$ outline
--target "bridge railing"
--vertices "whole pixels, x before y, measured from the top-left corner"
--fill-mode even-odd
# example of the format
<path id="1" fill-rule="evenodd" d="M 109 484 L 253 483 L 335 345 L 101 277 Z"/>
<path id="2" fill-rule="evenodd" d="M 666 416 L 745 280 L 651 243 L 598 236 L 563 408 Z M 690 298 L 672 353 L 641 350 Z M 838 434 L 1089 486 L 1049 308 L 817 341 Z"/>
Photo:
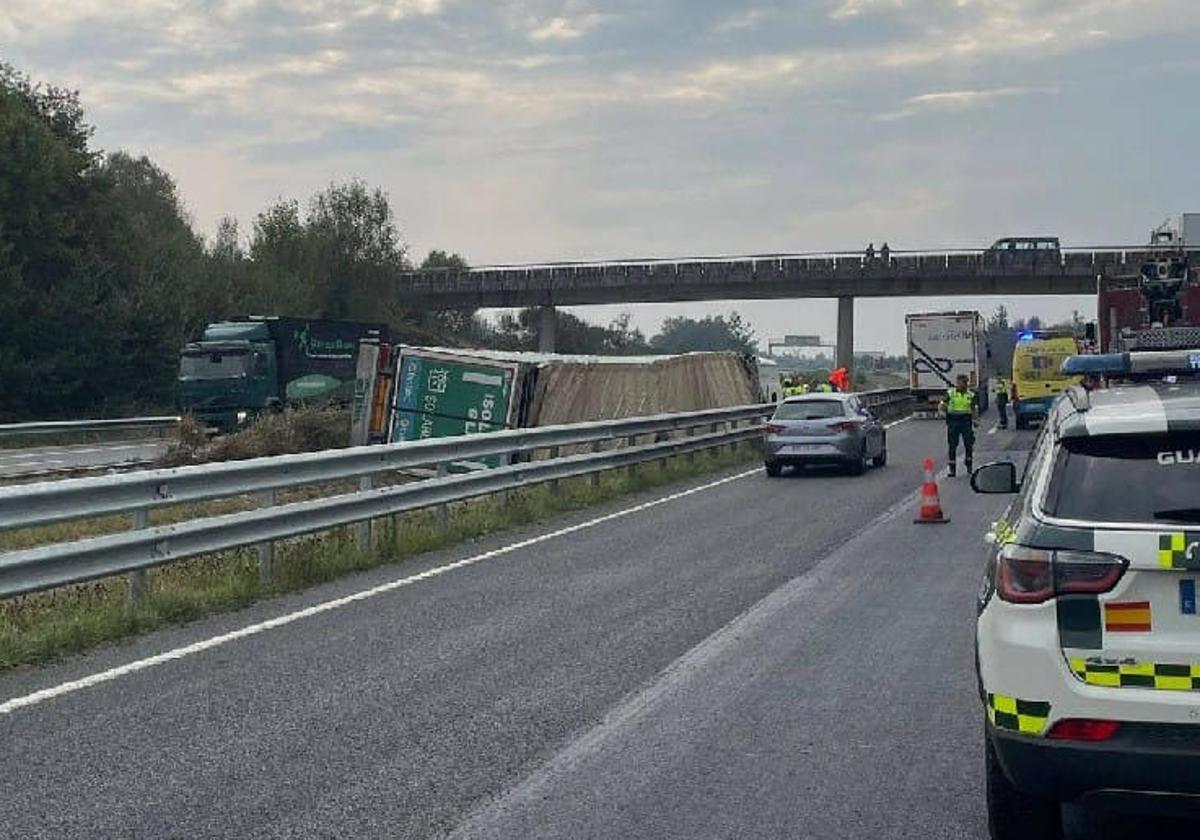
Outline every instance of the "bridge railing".
<path id="1" fill-rule="evenodd" d="M 43 421 L 0 424 L 0 437 L 42 436 L 52 435 L 89 434 L 111 432 L 144 431 L 170 431 L 178 427 L 181 418 L 177 416 L 154 416 L 113 419 L 66 421 Z"/>

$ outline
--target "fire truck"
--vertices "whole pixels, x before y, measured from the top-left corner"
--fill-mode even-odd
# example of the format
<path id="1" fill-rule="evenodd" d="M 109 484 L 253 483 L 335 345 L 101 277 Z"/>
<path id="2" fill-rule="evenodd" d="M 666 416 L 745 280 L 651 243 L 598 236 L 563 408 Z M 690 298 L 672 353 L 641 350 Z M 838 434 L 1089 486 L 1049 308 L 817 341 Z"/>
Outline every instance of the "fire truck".
<path id="1" fill-rule="evenodd" d="M 1186 213 L 1178 220 L 1168 220 L 1152 232 L 1145 259 L 1135 276 L 1107 278 L 1101 282 L 1098 300 L 1099 339 L 1102 352 L 1121 352 L 1141 350 L 1164 350 L 1200 347 L 1200 213 Z"/>

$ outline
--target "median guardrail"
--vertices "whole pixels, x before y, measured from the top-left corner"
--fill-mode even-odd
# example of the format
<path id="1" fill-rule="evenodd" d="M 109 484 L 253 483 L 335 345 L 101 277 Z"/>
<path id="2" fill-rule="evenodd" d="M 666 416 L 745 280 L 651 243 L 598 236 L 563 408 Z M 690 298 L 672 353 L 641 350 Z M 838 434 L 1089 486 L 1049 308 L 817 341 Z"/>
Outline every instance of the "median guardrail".
<path id="1" fill-rule="evenodd" d="M 169 431 L 178 427 L 181 418 L 177 416 L 156 416 L 112 419 L 68 421 L 43 421 L 0 424 L 0 437 L 13 437 L 30 435 L 81 434 L 134 431 Z"/>
<path id="2" fill-rule="evenodd" d="M 144 584 L 140 576 L 148 568 L 227 549 L 258 545 L 260 574 L 270 577 L 271 542 L 356 523 L 364 525 L 363 538 L 369 538 L 370 519 L 557 480 L 577 477 L 762 437 L 762 422 L 775 409 L 769 404 L 501 432 L 84 478 L 0 488 L 0 531 L 117 514 L 133 516 L 133 530 L 0 553 L 0 598 L 131 572 L 131 594 L 136 597 Z M 155 508 L 250 494 L 259 501 L 259 509 L 230 514 L 202 516 L 175 524 L 151 525 L 148 517 Z M 357 491 L 279 505 L 274 502 L 279 489 L 357 479 Z M 436 467 L 436 477 L 396 486 L 374 487 L 375 475 L 418 467 Z M 450 465 L 498 457 L 501 466 L 451 475 Z M 563 449 L 580 447 L 590 451 L 562 455 Z"/>

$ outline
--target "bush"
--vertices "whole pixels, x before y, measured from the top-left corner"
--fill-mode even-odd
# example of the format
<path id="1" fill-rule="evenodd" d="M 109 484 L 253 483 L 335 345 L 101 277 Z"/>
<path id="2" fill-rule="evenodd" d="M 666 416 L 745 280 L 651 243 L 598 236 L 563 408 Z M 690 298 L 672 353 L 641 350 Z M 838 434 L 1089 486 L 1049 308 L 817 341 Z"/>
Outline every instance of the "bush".
<path id="1" fill-rule="evenodd" d="M 287 408 L 279 413 L 261 415 L 248 427 L 235 433 L 209 440 L 200 423 L 187 417 L 181 425 L 179 443 L 171 448 L 161 461 L 164 467 L 220 461 L 241 460 L 259 457 L 342 448 L 349 446 L 350 419 L 348 410 L 332 407 Z"/>

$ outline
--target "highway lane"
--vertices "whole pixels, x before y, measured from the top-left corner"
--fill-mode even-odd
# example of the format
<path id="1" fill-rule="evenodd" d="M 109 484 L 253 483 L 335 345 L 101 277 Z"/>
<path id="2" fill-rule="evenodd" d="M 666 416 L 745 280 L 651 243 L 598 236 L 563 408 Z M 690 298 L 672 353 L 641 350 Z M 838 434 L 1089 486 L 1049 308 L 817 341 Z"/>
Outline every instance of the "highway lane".
<path id="1" fill-rule="evenodd" d="M 978 836 L 980 804 L 972 777 L 978 751 L 950 737 L 937 753 L 966 809 L 944 824 L 932 774 L 912 771 L 914 752 L 895 749 L 895 734 L 940 720 L 978 728 L 974 698 L 962 709 L 962 677 L 931 670 L 960 660 L 970 633 L 971 596 L 978 571 L 980 527 L 1003 500 L 968 499 L 962 484 L 943 483 L 954 524 L 920 529 L 908 522 L 922 457 L 942 451 L 941 424 L 915 421 L 891 430 L 891 466 L 858 479 L 825 473 L 770 481 L 759 472 L 278 628 L 0 715 L 7 770 L 0 782 L 0 826 L 11 836 L 428 837 L 520 825 L 522 792 L 564 756 L 598 758 L 579 746 L 695 661 L 726 687 L 728 656 L 697 656 L 744 632 L 726 626 L 765 598 L 793 605 L 812 623 L 786 632 L 814 632 L 808 660 L 836 664 L 835 629 L 877 632 L 862 651 L 860 676 L 819 668 L 828 692 L 810 682 L 807 692 L 775 690 L 778 710 L 762 700 L 741 726 L 707 728 L 681 705 L 679 721 L 714 740 L 684 738 L 697 757 L 693 778 L 717 778 L 722 764 L 761 771 L 729 779 L 724 801 L 750 836 L 771 836 L 766 827 L 802 819 L 793 803 L 810 802 L 809 819 L 837 820 L 862 795 L 860 814 L 874 813 L 867 779 L 895 780 L 903 811 L 926 803 L 926 836 Z M 166 632 L 50 667 L 0 676 L 0 702 L 489 550 L 557 528 L 586 523 L 605 511 L 588 511 L 515 536 L 509 534 Z M 630 798 L 629 836 L 670 836 L 670 825 L 686 826 L 690 786 L 665 784 L 681 754 L 665 748 L 657 763 L 646 756 L 646 799 Z M 754 805 L 775 772 L 808 785 L 775 810 Z M 856 756 L 869 758 L 875 769 L 858 779 L 840 812 L 821 797 L 847 776 Z M 940 539 L 972 548 L 963 562 L 917 565 Z M 928 703 L 913 723 L 883 725 L 890 691 L 904 704 Z M 833 709 L 877 702 L 842 743 Z M 1029 437 L 1003 433 L 982 438 L 981 446 L 1002 451 Z M 763 752 L 768 741 L 799 747 L 804 760 L 787 769 L 785 751 Z M 837 592 L 809 603 L 792 591 L 819 592 L 831 580 Z M 630 792 L 643 775 L 636 764 L 625 766 Z M 778 665 L 778 649 L 766 645 L 760 663 Z M 724 691 L 710 687 L 696 701 L 718 701 Z M 867 551 L 881 541 L 891 549 L 883 560 Z M 892 574 L 899 563 L 917 566 L 918 574 Z M 937 823 L 967 834 L 927 833 Z M 892 750 L 873 745 L 890 734 Z M 569 825 L 589 827 L 576 811 Z M 702 830 L 690 836 L 737 835 Z"/>
<path id="2" fill-rule="evenodd" d="M 0 450 L 0 479 L 25 477 L 50 473 L 119 466 L 133 462 L 151 461 L 165 454 L 170 444 L 169 440 L 155 439 L 138 441 L 132 440 L 6 450 Z"/>

